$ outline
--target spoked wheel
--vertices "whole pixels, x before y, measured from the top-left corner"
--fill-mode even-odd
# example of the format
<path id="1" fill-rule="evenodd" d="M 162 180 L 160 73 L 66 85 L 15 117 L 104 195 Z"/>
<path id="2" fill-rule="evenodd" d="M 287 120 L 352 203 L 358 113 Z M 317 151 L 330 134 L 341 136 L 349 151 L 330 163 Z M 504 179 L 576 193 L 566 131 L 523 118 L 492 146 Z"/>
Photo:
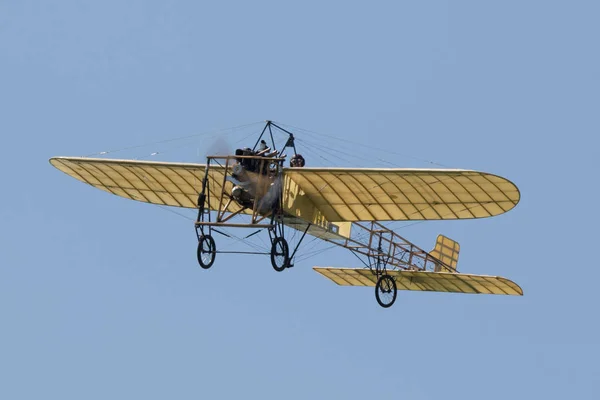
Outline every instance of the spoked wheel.
<path id="1" fill-rule="evenodd" d="M 204 269 L 209 269 L 213 265 L 216 255 L 216 247 L 214 239 L 211 235 L 202 235 L 199 240 L 197 252 L 197 256 L 200 266 Z"/>
<path id="2" fill-rule="evenodd" d="M 378 280 L 375 287 L 375 291 L 376 299 L 378 303 L 381 307 L 387 308 L 393 305 L 396 299 L 397 293 L 397 288 L 395 280 L 390 276 L 386 274 L 381 276 Z"/>
<path id="3" fill-rule="evenodd" d="M 276 237 L 273 241 L 271 249 L 271 262 L 274 269 L 279 272 L 283 271 L 289 264 L 289 249 L 287 241 L 282 237 Z"/>

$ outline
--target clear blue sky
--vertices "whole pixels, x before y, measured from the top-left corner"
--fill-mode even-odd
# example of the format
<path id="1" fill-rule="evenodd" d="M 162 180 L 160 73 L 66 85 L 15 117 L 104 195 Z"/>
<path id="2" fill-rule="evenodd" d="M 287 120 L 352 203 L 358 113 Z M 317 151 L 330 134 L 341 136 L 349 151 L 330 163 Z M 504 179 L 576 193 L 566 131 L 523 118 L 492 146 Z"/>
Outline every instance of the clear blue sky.
<path id="1" fill-rule="evenodd" d="M 2 137 L 0 231 L 0 398 L 7 399 L 390 398 L 421 399 L 600 398 L 598 295 L 598 139 L 600 99 L 599 2 L 585 1 L 270 2 L 126 1 L 0 1 L 0 132 Z M 398 166 L 429 167 L 410 157 L 503 175 L 519 185 L 523 199 L 513 211 L 492 219 L 399 225 L 399 232 L 428 249 L 440 232 L 461 242 L 460 271 L 507 276 L 524 287 L 524 298 L 401 292 L 392 309 L 378 308 L 371 289 L 338 287 L 313 272 L 311 266 L 359 266 L 343 249 L 331 249 L 279 274 L 273 271 L 267 258 L 219 255 L 213 269 L 204 272 L 196 265 L 193 223 L 161 208 L 117 198 L 79 183 L 49 166 L 47 158 L 60 155 L 84 155 L 240 125 L 268 119 L 395 151 L 403 157 L 354 146 L 355 154 L 381 158 Z M 215 142 L 198 138 L 179 148 L 167 142 L 166 160 L 199 161 Z M 113 156 L 142 157 L 163 149 L 150 146 Z M 327 157 L 311 157 L 309 165 L 324 165 Z M 360 158 L 358 166 L 382 166 Z"/>

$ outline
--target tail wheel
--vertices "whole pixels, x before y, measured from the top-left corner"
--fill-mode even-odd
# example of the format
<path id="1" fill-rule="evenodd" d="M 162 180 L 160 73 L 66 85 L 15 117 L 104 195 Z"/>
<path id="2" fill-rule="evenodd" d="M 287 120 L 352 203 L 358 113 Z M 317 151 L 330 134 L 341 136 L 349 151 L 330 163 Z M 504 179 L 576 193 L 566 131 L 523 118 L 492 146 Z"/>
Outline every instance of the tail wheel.
<path id="1" fill-rule="evenodd" d="M 396 299 L 397 295 L 397 288 L 395 280 L 391 276 L 386 274 L 379 277 L 375 287 L 375 291 L 376 299 L 378 303 L 381 307 L 386 308 L 391 307 L 394 303 Z"/>
<path id="2" fill-rule="evenodd" d="M 274 269 L 279 272 L 283 271 L 289 264 L 289 249 L 287 241 L 282 237 L 276 237 L 273 241 L 271 249 L 271 262 Z"/>
<path id="3" fill-rule="evenodd" d="M 214 239 L 211 235 L 204 235 L 200 237 L 198 245 L 197 254 L 198 261 L 200 265 L 203 269 L 209 269 L 213 265 L 216 255 L 216 247 Z"/>

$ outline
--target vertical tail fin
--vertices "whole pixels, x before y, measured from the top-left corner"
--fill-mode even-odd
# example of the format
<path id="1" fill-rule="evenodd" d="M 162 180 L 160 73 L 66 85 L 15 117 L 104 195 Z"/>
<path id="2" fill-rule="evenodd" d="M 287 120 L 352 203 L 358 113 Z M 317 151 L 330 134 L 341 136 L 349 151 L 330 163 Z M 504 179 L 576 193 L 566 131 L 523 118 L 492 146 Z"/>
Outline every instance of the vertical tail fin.
<path id="1" fill-rule="evenodd" d="M 429 254 L 441 261 L 446 265 L 437 264 L 435 268 L 435 272 L 456 272 L 460 247 L 459 243 L 454 241 L 451 239 L 442 235 L 438 235 L 435 247 Z"/>

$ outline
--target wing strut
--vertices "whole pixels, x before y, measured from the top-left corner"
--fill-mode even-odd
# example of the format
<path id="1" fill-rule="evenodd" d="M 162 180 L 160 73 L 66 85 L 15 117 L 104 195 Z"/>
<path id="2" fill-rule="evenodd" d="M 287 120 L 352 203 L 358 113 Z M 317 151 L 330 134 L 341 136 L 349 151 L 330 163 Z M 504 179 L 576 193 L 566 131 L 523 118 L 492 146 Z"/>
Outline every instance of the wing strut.
<path id="1" fill-rule="evenodd" d="M 293 252 L 292 253 L 291 257 L 290 255 L 290 260 L 293 260 L 296 253 L 299 247 L 306 235 L 308 231 L 312 224 L 310 223 L 308 223 L 299 241 L 295 247 Z M 293 264 L 289 266 L 293 266 Z"/>

